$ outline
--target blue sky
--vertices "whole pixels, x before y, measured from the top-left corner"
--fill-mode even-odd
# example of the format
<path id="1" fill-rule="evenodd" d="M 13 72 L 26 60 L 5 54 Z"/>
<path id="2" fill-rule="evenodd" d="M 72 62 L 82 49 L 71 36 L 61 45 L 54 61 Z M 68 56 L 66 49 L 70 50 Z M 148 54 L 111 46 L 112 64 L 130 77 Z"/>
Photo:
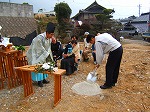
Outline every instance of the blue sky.
<path id="1" fill-rule="evenodd" d="M 100 5 L 106 8 L 110 9 L 114 9 L 115 11 L 114 15 L 113 13 L 114 19 L 119 19 L 126 18 L 133 15 L 138 16 L 139 16 L 139 4 L 140 6 L 140 14 L 143 13 L 149 12 L 150 10 L 150 0 L 96 0 L 99 5 Z M 13 3 L 18 3 L 23 4 L 21 3 L 26 2 L 33 6 L 34 13 L 38 11 L 38 9 L 44 9 L 44 11 L 51 11 L 53 10 L 56 3 L 63 2 L 63 1 L 69 5 L 72 10 L 72 14 L 71 17 L 78 13 L 79 11 L 79 10 L 87 8 L 90 4 L 92 4 L 95 0 L 0 0 L 0 2 L 9 2 L 9 1 Z"/>

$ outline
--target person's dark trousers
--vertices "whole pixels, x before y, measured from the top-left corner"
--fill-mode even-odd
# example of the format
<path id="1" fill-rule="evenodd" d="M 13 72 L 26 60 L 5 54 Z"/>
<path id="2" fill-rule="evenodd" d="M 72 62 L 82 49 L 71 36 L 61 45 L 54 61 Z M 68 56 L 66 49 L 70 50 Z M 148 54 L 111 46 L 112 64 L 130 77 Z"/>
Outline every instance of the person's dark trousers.
<path id="1" fill-rule="evenodd" d="M 92 55 L 95 62 L 96 60 L 96 53 L 92 52 Z"/>
<path id="2" fill-rule="evenodd" d="M 68 75 L 72 74 L 75 70 L 74 63 L 75 63 L 74 58 L 64 58 L 66 59 L 62 59 L 61 62 L 61 67 L 59 68 L 64 69 L 66 69 L 66 75 Z"/>
<path id="3" fill-rule="evenodd" d="M 117 84 L 117 81 L 119 73 L 120 65 L 122 57 L 123 51 L 123 49 L 121 45 L 120 47 L 113 51 L 109 53 L 108 60 L 107 58 L 106 71 L 106 80 L 105 84 L 108 86 L 111 86 L 115 84 L 116 82 Z"/>

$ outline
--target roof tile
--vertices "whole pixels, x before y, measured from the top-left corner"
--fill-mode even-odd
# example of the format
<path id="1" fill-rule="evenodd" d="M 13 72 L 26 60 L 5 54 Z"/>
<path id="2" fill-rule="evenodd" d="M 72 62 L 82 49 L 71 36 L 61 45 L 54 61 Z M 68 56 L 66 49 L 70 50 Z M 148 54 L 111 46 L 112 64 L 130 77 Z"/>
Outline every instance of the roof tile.
<path id="1" fill-rule="evenodd" d="M 37 30 L 37 27 L 36 22 L 34 18 L 24 17 L 8 17 L 0 16 L 0 24 L 2 27 L 2 28 L 1 32 L 2 36 L 13 37 L 17 36 L 15 37 L 25 38 L 26 36 L 27 35 L 31 33 L 36 30 Z"/>

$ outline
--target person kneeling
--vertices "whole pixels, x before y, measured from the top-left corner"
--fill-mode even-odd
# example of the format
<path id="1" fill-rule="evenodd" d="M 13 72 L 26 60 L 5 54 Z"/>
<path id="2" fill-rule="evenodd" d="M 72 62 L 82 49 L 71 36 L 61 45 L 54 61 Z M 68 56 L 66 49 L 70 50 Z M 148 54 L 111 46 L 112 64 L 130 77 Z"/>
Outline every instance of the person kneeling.
<path id="1" fill-rule="evenodd" d="M 74 48 L 77 44 L 77 41 L 76 40 L 72 40 L 68 45 L 66 45 L 63 56 L 64 59 L 61 60 L 61 67 L 59 68 L 64 69 L 66 69 L 66 75 L 69 75 L 75 72 L 73 71 L 76 71 L 77 69 L 75 66 L 76 61 L 76 57 L 74 53 L 72 52 Z"/>

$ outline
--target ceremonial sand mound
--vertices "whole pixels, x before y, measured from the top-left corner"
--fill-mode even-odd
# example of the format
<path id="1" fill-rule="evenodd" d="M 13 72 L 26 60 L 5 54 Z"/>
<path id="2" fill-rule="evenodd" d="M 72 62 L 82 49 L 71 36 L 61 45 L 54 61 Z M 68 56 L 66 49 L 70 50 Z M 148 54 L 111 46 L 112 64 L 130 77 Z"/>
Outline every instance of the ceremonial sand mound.
<path id="1" fill-rule="evenodd" d="M 77 83 L 72 86 L 72 89 L 74 93 L 81 95 L 93 96 L 94 95 L 102 94 L 101 91 L 101 90 L 98 84 L 96 83 L 92 83 L 91 81 L 91 83 L 86 81 L 82 81 L 84 82 Z"/>

